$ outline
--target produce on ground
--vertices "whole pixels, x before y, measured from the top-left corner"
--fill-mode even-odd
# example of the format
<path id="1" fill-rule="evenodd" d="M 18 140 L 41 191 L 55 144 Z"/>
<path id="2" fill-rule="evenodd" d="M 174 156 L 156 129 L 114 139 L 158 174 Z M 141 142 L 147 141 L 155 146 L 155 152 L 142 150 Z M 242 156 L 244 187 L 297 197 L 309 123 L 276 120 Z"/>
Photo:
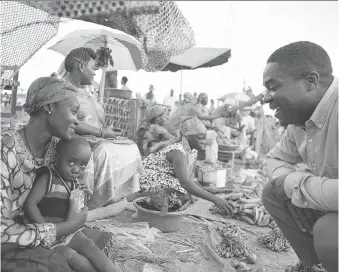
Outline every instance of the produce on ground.
<path id="1" fill-rule="evenodd" d="M 269 226 L 273 222 L 274 222 L 272 218 L 266 210 L 262 204 L 260 195 L 261 193 L 260 185 L 256 185 L 253 189 L 247 189 L 243 188 L 239 190 L 235 190 L 233 193 L 225 195 L 224 199 L 228 200 L 231 205 L 235 208 L 234 211 L 233 216 L 238 219 L 243 221 L 251 225 L 256 225 L 264 227 Z M 222 214 L 222 211 L 215 206 L 211 206 L 213 207 L 209 210 L 213 213 L 218 213 Z"/>
<path id="2" fill-rule="evenodd" d="M 159 211 L 164 213 L 171 212 L 176 212 L 185 210 L 187 207 L 196 201 L 196 199 L 194 199 L 190 196 L 174 190 L 158 189 L 152 192 L 149 192 L 147 197 L 137 202 L 140 207 L 150 210 Z"/>
<path id="3" fill-rule="evenodd" d="M 220 227 L 215 228 L 215 229 L 222 239 L 220 244 L 216 245 L 215 249 L 219 256 L 226 258 L 240 258 L 241 260 L 245 260 L 249 263 L 252 264 L 256 263 L 257 257 L 251 250 L 245 242 L 246 237 L 244 233 L 239 227 L 238 225 L 234 224 L 227 224 L 226 226 Z"/>
<path id="4" fill-rule="evenodd" d="M 290 249 L 290 245 L 286 238 L 284 236 L 282 232 L 277 225 L 271 231 L 258 237 L 258 243 L 259 243 L 261 247 L 270 249 L 271 250 L 277 252 L 287 251 Z"/>

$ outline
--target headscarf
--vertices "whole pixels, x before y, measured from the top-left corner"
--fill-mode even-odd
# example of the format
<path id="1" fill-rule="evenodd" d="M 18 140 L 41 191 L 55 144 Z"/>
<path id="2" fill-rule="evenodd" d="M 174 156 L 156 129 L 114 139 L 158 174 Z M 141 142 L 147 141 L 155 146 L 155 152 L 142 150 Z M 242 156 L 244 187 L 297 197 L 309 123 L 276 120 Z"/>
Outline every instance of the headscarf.
<path id="1" fill-rule="evenodd" d="M 183 99 L 184 103 L 192 103 L 194 101 L 194 97 L 191 93 L 187 92 L 185 92 L 183 96 Z"/>
<path id="2" fill-rule="evenodd" d="M 152 150 L 152 152 L 156 152 L 165 147 L 179 142 L 183 142 L 182 143 L 187 154 L 188 153 L 189 154 L 191 150 L 187 139 L 187 136 L 189 136 L 201 134 L 206 134 L 207 130 L 204 124 L 196 117 L 189 116 L 191 117 L 183 117 L 183 119 L 180 125 L 180 129 L 178 133 L 178 136 L 173 138 L 166 142 L 166 145 L 159 146 L 159 148 L 157 149 Z"/>
<path id="3" fill-rule="evenodd" d="M 208 95 L 205 93 L 200 93 L 197 100 L 197 103 L 201 103 L 202 100 L 207 99 L 208 101 Z"/>
<path id="4" fill-rule="evenodd" d="M 77 96 L 81 94 L 78 88 L 64 80 L 52 77 L 40 77 L 33 82 L 30 86 L 28 90 L 26 98 L 26 102 L 23 106 L 25 111 L 29 114 L 31 114 L 38 111 L 45 105 L 59 102 L 66 99 Z"/>

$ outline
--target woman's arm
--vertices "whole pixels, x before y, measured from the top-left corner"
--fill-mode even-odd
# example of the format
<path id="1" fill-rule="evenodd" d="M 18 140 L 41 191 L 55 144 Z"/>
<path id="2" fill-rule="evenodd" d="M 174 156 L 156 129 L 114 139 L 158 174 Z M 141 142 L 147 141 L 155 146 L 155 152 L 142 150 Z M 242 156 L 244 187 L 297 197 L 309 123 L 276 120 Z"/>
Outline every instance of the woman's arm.
<path id="1" fill-rule="evenodd" d="M 49 248 L 55 243 L 56 238 L 64 236 L 74 232 L 82 227 L 82 226 L 76 218 L 59 224 L 46 223 L 38 224 L 20 224 L 15 221 L 12 214 L 13 204 L 12 198 L 13 194 L 12 179 L 10 174 L 13 170 L 7 165 L 8 159 L 6 153 L 3 149 L 5 145 L 3 140 L 1 156 L 1 177 L 2 187 L 0 201 L 1 211 L 0 209 L 1 229 L 1 249 L 2 253 L 11 251 L 20 248 L 34 248 L 40 245 Z M 6 149 L 10 149 L 14 152 L 15 150 L 11 147 Z"/>
<path id="2" fill-rule="evenodd" d="M 79 123 L 76 127 L 75 130 L 76 134 L 83 135 L 92 135 L 98 137 L 100 136 L 100 129 L 87 124 L 83 121 L 79 121 Z"/>
<path id="3" fill-rule="evenodd" d="M 25 215 L 29 220 L 29 221 L 33 223 L 37 223 L 41 224 L 46 222 L 40 211 L 38 207 L 38 205 L 46 194 L 47 192 L 48 183 L 49 179 L 49 174 L 45 173 L 40 176 L 34 183 L 33 187 L 30 192 L 30 193 L 25 202 L 23 207 L 24 209 Z"/>
<path id="4" fill-rule="evenodd" d="M 187 160 L 187 157 L 181 151 L 177 150 L 173 150 L 167 153 L 167 158 L 169 161 L 173 163 L 175 174 L 179 181 L 182 187 L 188 192 L 198 197 L 202 198 L 211 202 L 215 202 L 217 198 L 216 196 L 206 191 L 197 185 L 197 184 L 190 180 L 189 175 Z"/>

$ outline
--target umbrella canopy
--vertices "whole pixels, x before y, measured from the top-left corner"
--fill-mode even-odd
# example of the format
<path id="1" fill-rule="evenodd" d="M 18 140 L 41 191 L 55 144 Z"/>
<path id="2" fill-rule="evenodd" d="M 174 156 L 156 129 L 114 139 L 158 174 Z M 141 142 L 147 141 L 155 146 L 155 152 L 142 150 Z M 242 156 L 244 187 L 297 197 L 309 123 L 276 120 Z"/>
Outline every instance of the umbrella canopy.
<path id="1" fill-rule="evenodd" d="M 246 102 L 250 100 L 251 98 L 247 95 L 241 92 L 232 92 L 234 93 L 229 93 L 224 95 L 217 100 L 224 101 L 227 99 L 231 99 L 242 102 Z"/>
<path id="2" fill-rule="evenodd" d="M 0 1 L 0 37 L 2 41 L 1 50 L 1 78 L 11 79 L 18 70 L 44 45 L 58 33 L 58 28 L 61 17 L 75 19 L 94 23 L 123 31 L 139 40 L 142 44 L 142 58 L 143 68 L 147 71 L 155 71 L 160 70 L 168 64 L 170 57 L 181 53 L 195 44 L 193 30 L 174 1 L 114 1 L 110 0 L 102 1 L 89 0 L 85 1 L 48 0 L 40 1 Z M 14 69 L 8 67 L 15 67 Z"/>
<path id="3" fill-rule="evenodd" d="M 231 55 L 231 49 L 223 48 L 218 48 L 196 47 L 191 47 L 182 54 L 171 57 L 170 62 L 162 71 L 170 71 L 175 72 L 181 70 L 192 70 L 200 68 L 218 66 L 227 63 Z"/>
<path id="4" fill-rule="evenodd" d="M 138 70 L 142 68 L 141 51 L 141 46 L 139 42 L 131 36 L 128 35 L 120 31 L 108 29 L 110 30 L 103 29 L 93 30 L 80 29 L 82 30 L 77 30 L 69 34 L 54 45 L 48 48 L 66 56 L 73 49 L 81 47 L 87 47 L 91 48 L 95 51 L 103 47 L 108 48 L 112 50 L 111 55 L 114 62 L 113 70 Z"/>

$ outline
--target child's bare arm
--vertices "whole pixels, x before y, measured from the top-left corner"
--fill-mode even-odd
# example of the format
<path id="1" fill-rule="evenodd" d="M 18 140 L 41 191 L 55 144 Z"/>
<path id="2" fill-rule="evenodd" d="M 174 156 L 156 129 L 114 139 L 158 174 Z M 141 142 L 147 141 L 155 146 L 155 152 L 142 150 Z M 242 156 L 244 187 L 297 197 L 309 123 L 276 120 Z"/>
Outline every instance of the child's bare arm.
<path id="1" fill-rule="evenodd" d="M 49 178 L 48 174 L 42 174 L 35 182 L 31 191 L 29 195 L 24 204 L 24 209 L 25 215 L 31 222 L 38 223 L 46 223 L 39 209 L 38 210 L 38 205 L 45 195 L 47 191 L 48 182 Z"/>

